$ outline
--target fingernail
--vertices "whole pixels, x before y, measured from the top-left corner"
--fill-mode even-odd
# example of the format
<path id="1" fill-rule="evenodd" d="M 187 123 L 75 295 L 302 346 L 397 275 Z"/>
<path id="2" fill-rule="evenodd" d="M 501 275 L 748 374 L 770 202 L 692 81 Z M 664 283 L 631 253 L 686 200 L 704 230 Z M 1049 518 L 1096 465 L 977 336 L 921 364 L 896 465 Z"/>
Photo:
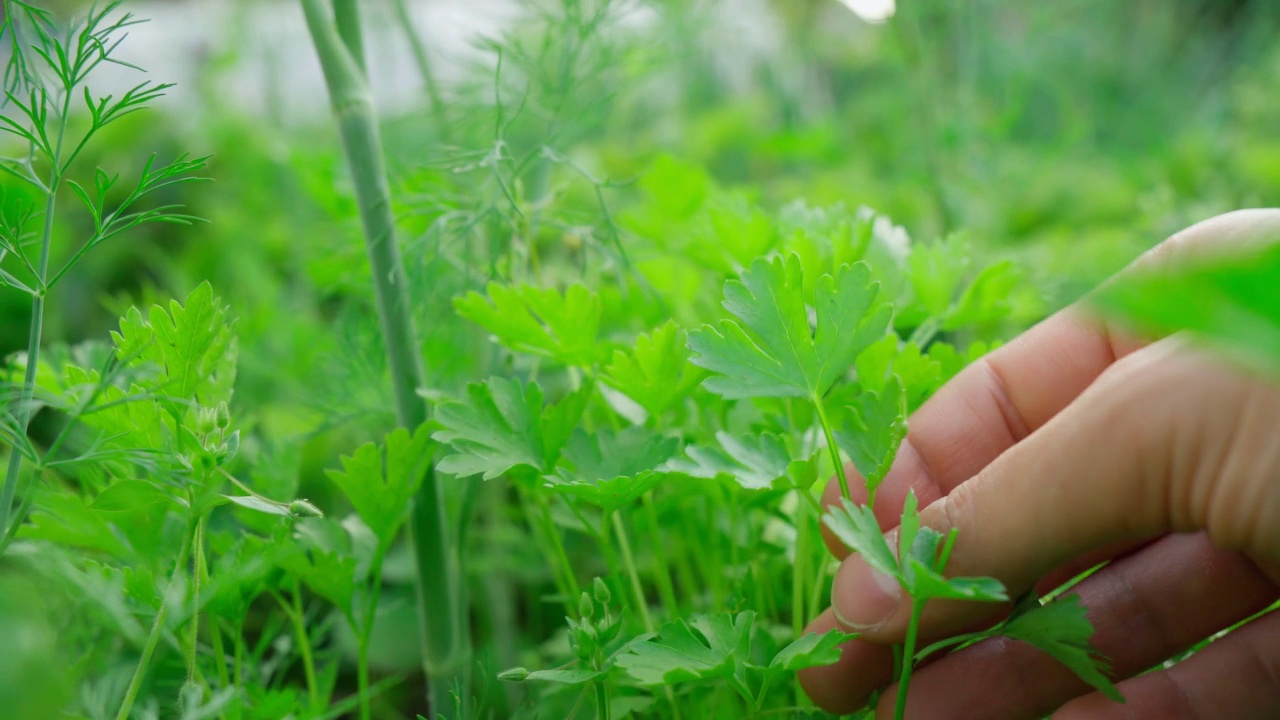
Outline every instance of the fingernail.
<path id="1" fill-rule="evenodd" d="M 859 555 L 855 554 L 845 559 L 839 567 L 833 580 L 832 597 L 832 608 L 840 624 L 855 632 L 871 632 L 883 627 L 897 608 L 901 594 L 901 589 L 896 579 L 870 567 Z"/>

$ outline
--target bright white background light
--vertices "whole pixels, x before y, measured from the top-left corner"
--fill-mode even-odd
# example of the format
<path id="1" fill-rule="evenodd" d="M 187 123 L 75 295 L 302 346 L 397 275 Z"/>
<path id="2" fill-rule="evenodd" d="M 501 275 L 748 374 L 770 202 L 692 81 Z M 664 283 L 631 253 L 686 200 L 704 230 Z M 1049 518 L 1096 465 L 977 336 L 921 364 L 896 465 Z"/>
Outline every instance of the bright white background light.
<path id="1" fill-rule="evenodd" d="M 894 15 L 896 4 L 895 0 L 839 0 L 863 20 L 870 23 L 883 23 Z"/>

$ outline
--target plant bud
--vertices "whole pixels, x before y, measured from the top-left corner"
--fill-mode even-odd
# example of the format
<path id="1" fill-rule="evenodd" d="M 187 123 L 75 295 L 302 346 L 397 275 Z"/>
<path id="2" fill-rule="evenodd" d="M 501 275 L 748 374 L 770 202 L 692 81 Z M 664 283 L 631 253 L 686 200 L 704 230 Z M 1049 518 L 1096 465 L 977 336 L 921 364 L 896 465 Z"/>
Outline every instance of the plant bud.
<path id="1" fill-rule="evenodd" d="M 221 430 L 226 430 L 230 424 L 230 414 L 228 405 L 225 401 L 221 401 L 216 408 L 216 427 Z"/>
<path id="2" fill-rule="evenodd" d="M 211 433 L 217 428 L 217 416 L 215 408 L 205 407 L 197 408 L 196 427 L 197 434 L 203 436 Z"/>
<path id="3" fill-rule="evenodd" d="M 601 578 L 596 577 L 593 582 L 593 590 L 596 601 L 603 606 L 608 606 L 611 600 L 611 594 L 605 582 Z"/>
<path id="4" fill-rule="evenodd" d="M 289 512 L 293 515 L 299 517 L 324 517 L 323 512 L 319 510 L 316 506 L 305 499 L 296 499 L 289 504 Z"/>
<path id="5" fill-rule="evenodd" d="M 587 619 L 592 617 L 594 609 L 594 605 L 591 598 L 587 593 L 583 592 L 581 595 L 579 605 L 579 613 L 580 617 Z"/>

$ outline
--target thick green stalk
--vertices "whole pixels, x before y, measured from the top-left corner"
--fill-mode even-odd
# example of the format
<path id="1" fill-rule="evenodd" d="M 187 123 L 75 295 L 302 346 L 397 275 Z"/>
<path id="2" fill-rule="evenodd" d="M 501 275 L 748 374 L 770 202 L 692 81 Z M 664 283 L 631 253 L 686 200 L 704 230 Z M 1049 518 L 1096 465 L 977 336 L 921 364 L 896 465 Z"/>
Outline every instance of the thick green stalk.
<path id="1" fill-rule="evenodd" d="M 426 408 L 416 389 L 426 385 L 407 295 L 407 281 L 399 253 L 378 125 L 368 81 L 351 50 L 350 25 L 342 36 L 322 0 L 301 0 L 307 23 L 323 69 L 334 114 L 354 184 L 372 270 L 378 313 L 392 377 L 398 419 L 403 426 L 414 429 L 426 420 Z M 469 627 L 463 607 L 459 558 L 449 539 L 441 490 L 433 471 L 428 471 L 411 509 L 409 531 L 416 562 L 417 604 L 425 666 L 430 688 L 430 712 L 445 713 L 451 685 L 458 685 L 464 706 L 469 696 L 468 680 Z M 357 17 L 355 2 L 342 3 L 343 19 Z"/>

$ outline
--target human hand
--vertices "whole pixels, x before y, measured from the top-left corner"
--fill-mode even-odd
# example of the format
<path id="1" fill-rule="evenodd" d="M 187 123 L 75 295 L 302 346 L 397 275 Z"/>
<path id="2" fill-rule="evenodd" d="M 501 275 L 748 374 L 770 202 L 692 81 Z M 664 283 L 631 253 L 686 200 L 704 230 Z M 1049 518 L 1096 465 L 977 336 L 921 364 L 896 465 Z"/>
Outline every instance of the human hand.
<path id="1" fill-rule="evenodd" d="M 1089 611 L 1096 649 L 1110 658 L 1126 705 L 1108 702 L 1047 655 L 1013 640 L 996 638 L 941 658 L 915 671 L 905 714 L 910 718 L 1038 718 L 1057 710 L 1056 718 L 1280 717 L 1280 613 L 1265 615 L 1171 668 L 1134 677 L 1213 634 L 1252 616 L 1280 598 L 1280 380 L 1264 378 L 1212 357 L 1177 335 L 1146 345 L 1120 336 L 1079 306 L 1062 311 L 963 371 L 910 418 L 910 432 L 876 497 L 875 513 L 886 532 L 895 527 L 909 489 L 920 499 L 922 523 L 942 532 L 959 530 L 947 574 L 997 577 L 1014 595 L 1033 587 L 1045 592 L 1102 561 L 1111 563 L 1073 588 Z M 911 605 L 892 580 L 880 579 L 824 529 L 826 543 L 843 561 L 833 581 L 832 607 L 809 626 L 816 633 L 840 626 L 862 636 L 845 644 L 839 663 L 801 672 L 801 685 L 818 704 L 834 712 L 852 712 L 892 679 L 891 643 L 903 641 Z M 1150 266 L 1280 238 L 1280 210 L 1235 212 L 1198 224 L 1163 243 L 1136 263 Z M 991 605 L 932 601 L 919 626 L 923 643 L 992 622 Z M 892 717 L 894 692 L 886 692 L 876 717 Z M 832 482 L 823 500 L 831 506 L 839 501 L 839 486 Z M 854 501 L 866 500 L 859 483 L 853 483 Z"/>

